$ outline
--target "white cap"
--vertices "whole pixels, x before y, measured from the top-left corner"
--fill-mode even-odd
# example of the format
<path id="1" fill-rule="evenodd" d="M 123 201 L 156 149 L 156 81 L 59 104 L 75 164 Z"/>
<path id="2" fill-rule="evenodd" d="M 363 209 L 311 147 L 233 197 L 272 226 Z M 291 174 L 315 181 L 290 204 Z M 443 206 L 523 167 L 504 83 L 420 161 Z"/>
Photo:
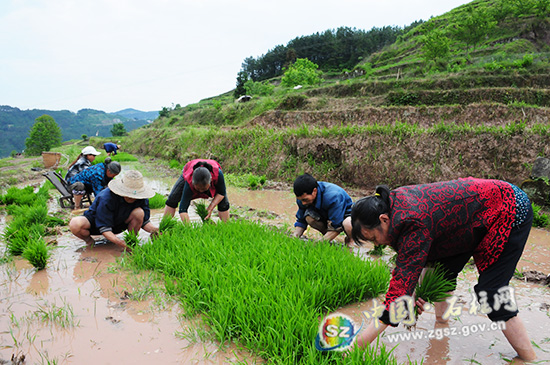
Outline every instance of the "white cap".
<path id="1" fill-rule="evenodd" d="M 102 153 L 100 152 L 99 152 L 92 146 L 87 146 L 80 152 L 84 155 L 88 155 L 91 154 L 96 156 Z"/>

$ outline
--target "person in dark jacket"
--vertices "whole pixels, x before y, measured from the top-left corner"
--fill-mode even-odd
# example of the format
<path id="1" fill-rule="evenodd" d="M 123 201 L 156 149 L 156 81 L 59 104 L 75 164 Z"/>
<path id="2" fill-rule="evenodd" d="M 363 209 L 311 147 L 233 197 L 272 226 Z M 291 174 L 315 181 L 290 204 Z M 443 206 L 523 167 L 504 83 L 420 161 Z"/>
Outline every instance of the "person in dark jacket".
<path id="1" fill-rule="evenodd" d="M 158 232 L 158 228 L 150 222 L 149 198 L 153 197 L 156 193 L 149 187 L 144 185 L 142 174 L 134 170 L 130 170 L 121 178 L 110 181 L 107 187 L 99 193 L 90 208 L 81 216 L 73 218 L 68 225 L 74 235 L 85 241 L 88 246 L 93 245 L 95 241 L 90 235 L 101 235 L 109 241 L 126 250 L 130 250 L 126 243 L 115 235 L 126 230 L 134 231 L 136 236 L 141 228 L 152 234 Z"/>
<path id="2" fill-rule="evenodd" d="M 309 225 L 323 234 L 323 239 L 331 241 L 335 238 L 344 230 L 347 238 L 351 236 L 351 217 L 352 200 L 345 190 L 337 185 L 326 182 L 319 182 L 312 176 L 308 174 L 303 174 L 296 178 L 294 182 L 293 190 L 297 200 L 298 210 L 296 214 L 296 220 L 294 234 L 295 237 L 301 237 Z"/>
<path id="3" fill-rule="evenodd" d="M 422 271 L 429 264 L 439 264 L 445 269 L 446 277 L 456 284 L 457 276 L 472 256 L 479 271 L 478 283 L 474 287 L 477 298 L 491 321 L 505 323 L 504 335 L 522 360 L 532 361 L 536 357 L 523 323 L 517 315 L 518 309 L 509 284 L 524 248 L 532 225 L 533 215 L 531 204 L 526 194 L 516 186 L 503 181 L 468 178 L 443 182 L 401 187 L 391 191 L 385 186 L 377 186 L 375 195 L 363 198 L 355 203 L 351 215 L 353 236 L 356 242 L 370 241 L 377 245 L 391 245 L 397 253 L 396 266 L 393 272 L 386 298 L 384 313 L 357 336 L 358 346 L 367 346 L 389 325 L 395 326 L 399 323 L 392 311 L 397 301 L 406 296 L 412 297 Z M 450 304 L 446 301 L 435 304 L 436 320 L 444 323 L 449 317 L 445 315 Z M 416 298 L 415 304 L 421 314 L 425 302 L 423 298 Z"/>
<path id="4" fill-rule="evenodd" d="M 98 151 L 92 146 L 88 146 L 82 149 L 81 153 L 73 163 L 69 165 L 67 173 L 64 180 L 68 181 L 71 178 L 79 173 L 83 170 L 91 166 L 97 155 L 102 153 Z"/>
<path id="5" fill-rule="evenodd" d="M 222 221 L 227 222 L 229 218 L 229 211 L 230 205 L 227 196 L 227 192 L 223 173 L 220 164 L 214 160 L 195 159 L 188 162 L 184 167 L 181 175 L 174 185 L 167 199 L 165 207 L 164 216 L 173 216 L 179 203 L 179 211 L 180 217 L 183 222 L 189 222 L 189 218 L 188 209 L 192 200 L 199 198 L 208 199 L 212 198 L 212 200 L 207 208 L 208 213 L 205 219 L 209 219 L 216 205 L 218 209 L 218 216 Z"/>

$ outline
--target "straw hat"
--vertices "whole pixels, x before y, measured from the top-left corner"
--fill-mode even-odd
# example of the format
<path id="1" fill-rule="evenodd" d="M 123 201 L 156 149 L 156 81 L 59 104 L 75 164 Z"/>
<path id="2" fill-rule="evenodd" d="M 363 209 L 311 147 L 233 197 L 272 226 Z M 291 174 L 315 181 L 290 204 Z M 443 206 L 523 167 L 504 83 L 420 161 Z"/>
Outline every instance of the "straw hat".
<path id="1" fill-rule="evenodd" d="M 125 173 L 121 178 L 114 179 L 109 182 L 108 186 L 112 192 L 118 195 L 135 199 L 147 199 L 153 197 L 156 193 L 149 187 L 144 185 L 143 180 L 142 174 L 138 171 L 134 170 L 130 170 Z"/>
<path id="2" fill-rule="evenodd" d="M 100 152 L 99 152 L 92 146 L 87 146 L 81 151 L 82 155 L 87 155 L 91 154 L 96 156 L 102 153 Z"/>

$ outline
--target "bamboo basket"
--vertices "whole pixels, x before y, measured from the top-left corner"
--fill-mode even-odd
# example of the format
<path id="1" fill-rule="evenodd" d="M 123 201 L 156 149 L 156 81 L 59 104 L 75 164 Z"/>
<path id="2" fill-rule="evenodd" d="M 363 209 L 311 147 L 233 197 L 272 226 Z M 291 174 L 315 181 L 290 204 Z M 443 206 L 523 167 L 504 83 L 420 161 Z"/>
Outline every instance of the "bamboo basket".
<path id="1" fill-rule="evenodd" d="M 56 168 L 59 164 L 61 157 L 61 153 L 55 152 L 42 152 L 43 162 L 45 168 Z"/>

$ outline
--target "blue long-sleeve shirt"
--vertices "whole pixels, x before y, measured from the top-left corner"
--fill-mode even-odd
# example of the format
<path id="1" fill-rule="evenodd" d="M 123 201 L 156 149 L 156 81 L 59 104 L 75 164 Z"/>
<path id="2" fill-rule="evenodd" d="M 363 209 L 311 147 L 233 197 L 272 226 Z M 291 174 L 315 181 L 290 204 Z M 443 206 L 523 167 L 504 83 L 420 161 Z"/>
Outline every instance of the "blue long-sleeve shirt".
<path id="1" fill-rule="evenodd" d="M 142 208 L 144 212 L 144 219 L 142 227 L 146 225 L 150 219 L 149 199 L 138 199 L 131 203 L 127 203 L 123 197 L 114 193 L 107 187 L 97 195 L 93 203 L 88 210 L 84 212 L 84 216 L 94 223 L 101 233 L 112 231 L 113 227 L 119 226 L 123 224 L 135 208 Z"/>
<path id="2" fill-rule="evenodd" d="M 100 163 L 85 169 L 79 173 L 66 181 L 70 184 L 77 182 L 81 182 L 85 185 L 91 187 L 91 188 L 96 198 L 103 188 L 107 186 L 111 178 L 107 177 L 106 172 L 107 168 L 105 163 Z"/>
<path id="3" fill-rule="evenodd" d="M 333 227 L 337 228 L 341 227 L 345 216 L 350 215 L 353 203 L 351 198 L 343 188 L 331 183 L 318 181 L 317 196 L 313 204 L 314 208 L 319 212 L 323 219 L 331 222 Z M 307 223 L 305 219 L 305 212 L 307 208 L 297 199 L 296 201 L 299 209 L 296 214 L 296 221 L 295 226 L 298 227 L 307 228 Z"/>

